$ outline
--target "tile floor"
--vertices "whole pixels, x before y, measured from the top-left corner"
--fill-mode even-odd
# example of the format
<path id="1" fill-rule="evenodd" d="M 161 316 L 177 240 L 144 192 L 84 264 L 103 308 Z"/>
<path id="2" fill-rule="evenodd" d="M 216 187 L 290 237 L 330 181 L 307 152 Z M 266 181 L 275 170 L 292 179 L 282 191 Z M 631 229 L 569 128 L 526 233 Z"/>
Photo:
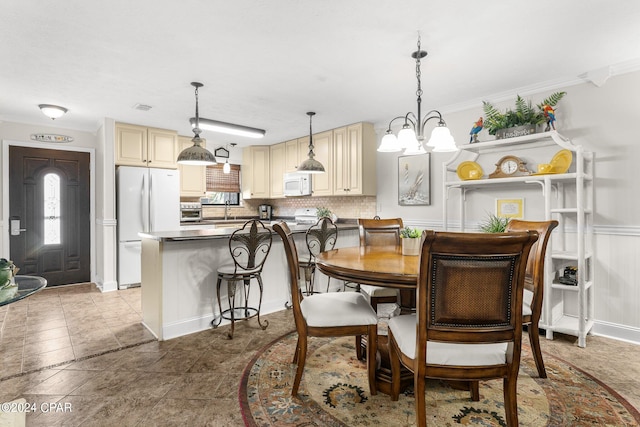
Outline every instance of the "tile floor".
<path id="1" fill-rule="evenodd" d="M 132 289 L 102 294 L 93 285 L 87 284 L 45 290 L 19 303 L 0 308 L 0 361 L 0 403 L 22 397 L 40 409 L 42 404 L 60 404 L 45 412 L 41 410 L 27 415 L 27 426 L 187 426 L 240 426 L 244 424 L 240 413 L 237 395 L 239 382 L 244 368 L 258 349 L 294 328 L 291 312 L 286 310 L 266 316 L 271 323 L 265 331 L 258 329 L 255 319 L 237 324 L 234 340 L 226 339 L 226 326 L 163 342 L 149 341 L 151 336 L 140 324 L 140 289 Z M 588 337 L 586 349 L 577 348 L 575 337 L 558 335 L 554 341 L 542 340 L 543 350 L 564 359 L 593 375 L 625 397 L 635 408 L 640 408 L 640 346 L 595 336 Z"/>

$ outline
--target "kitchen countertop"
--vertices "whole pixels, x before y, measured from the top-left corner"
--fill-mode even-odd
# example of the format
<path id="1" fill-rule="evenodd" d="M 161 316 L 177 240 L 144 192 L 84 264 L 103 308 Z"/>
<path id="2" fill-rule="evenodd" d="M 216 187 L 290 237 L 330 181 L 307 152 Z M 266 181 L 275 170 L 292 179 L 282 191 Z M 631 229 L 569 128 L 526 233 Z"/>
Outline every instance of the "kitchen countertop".
<path id="1" fill-rule="evenodd" d="M 238 229 L 237 227 L 215 227 L 217 228 L 201 229 L 163 231 L 147 233 L 137 233 L 142 239 L 150 239 L 160 241 L 177 241 L 228 238 L 231 233 Z M 294 234 L 305 233 L 309 227 L 309 224 L 295 225 L 289 224 L 291 230 Z M 358 229 L 358 225 L 350 223 L 338 223 L 338 230 L 347 230 Z M 235 221 L 237 223 L 242 221 Z"/>

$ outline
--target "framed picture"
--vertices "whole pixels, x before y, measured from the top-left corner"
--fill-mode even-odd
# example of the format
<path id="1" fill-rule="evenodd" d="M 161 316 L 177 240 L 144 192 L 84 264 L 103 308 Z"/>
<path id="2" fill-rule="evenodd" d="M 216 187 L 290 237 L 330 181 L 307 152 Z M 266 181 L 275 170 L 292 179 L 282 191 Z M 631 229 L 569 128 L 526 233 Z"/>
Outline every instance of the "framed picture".
<path id="1" fill-rule="evenodd" d="M 409 206 L 430 205 L 430 153 L 411 156 L 398 156 L 398 204 L 401 206 Z"/>
<path id="2" fill-rule="evenodd" d="M 524 199 L 520 198 L 521 199 L 496 199 L 496 216 L 506 218 L 524 219 Z"/>

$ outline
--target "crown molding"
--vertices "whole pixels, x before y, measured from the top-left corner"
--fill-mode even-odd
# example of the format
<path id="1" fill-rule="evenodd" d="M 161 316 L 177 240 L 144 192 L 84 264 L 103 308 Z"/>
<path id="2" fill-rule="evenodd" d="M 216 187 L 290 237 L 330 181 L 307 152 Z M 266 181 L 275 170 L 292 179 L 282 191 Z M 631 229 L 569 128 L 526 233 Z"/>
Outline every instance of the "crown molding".
<path id="1" fill-rule="evenodd" d="M 505 91 L 458 103 L 444 106 L 438 109 L 443 114 L 457 112 L 472 109 L 476 109 L 482 105 L 482 101 L 490 101 L 494 103 L 513 100 L 515 93 L 524 96 L 528 96 L 542 92 L 556 90 L 576 85 L 587 83 L 592 83 L 599 87 L 602 86 L 607 79 L 614 76 L 640 71 L 640 58 L 637 58 L 583 73 L 575 77 L 550 80 L 516 88 Z M 607 76 L 601 78 L 595 77 L 602 75 L 605 70 L 609 72 Z"/>

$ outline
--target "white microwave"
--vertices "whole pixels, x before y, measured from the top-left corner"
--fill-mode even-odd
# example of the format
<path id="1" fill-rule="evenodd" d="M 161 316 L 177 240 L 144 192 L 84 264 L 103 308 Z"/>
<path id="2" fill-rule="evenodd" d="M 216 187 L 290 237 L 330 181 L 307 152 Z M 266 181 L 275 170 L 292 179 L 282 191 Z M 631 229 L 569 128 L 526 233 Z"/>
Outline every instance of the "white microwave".
<path id="1" fill-rule="evenodd" d="M 298 196 L 311 195 L 312 191 L 312 183 L 311 174 L 305 173 L 285 173 L 284 176 L 284 182 L 283 187 L 285 196 Z"/>

